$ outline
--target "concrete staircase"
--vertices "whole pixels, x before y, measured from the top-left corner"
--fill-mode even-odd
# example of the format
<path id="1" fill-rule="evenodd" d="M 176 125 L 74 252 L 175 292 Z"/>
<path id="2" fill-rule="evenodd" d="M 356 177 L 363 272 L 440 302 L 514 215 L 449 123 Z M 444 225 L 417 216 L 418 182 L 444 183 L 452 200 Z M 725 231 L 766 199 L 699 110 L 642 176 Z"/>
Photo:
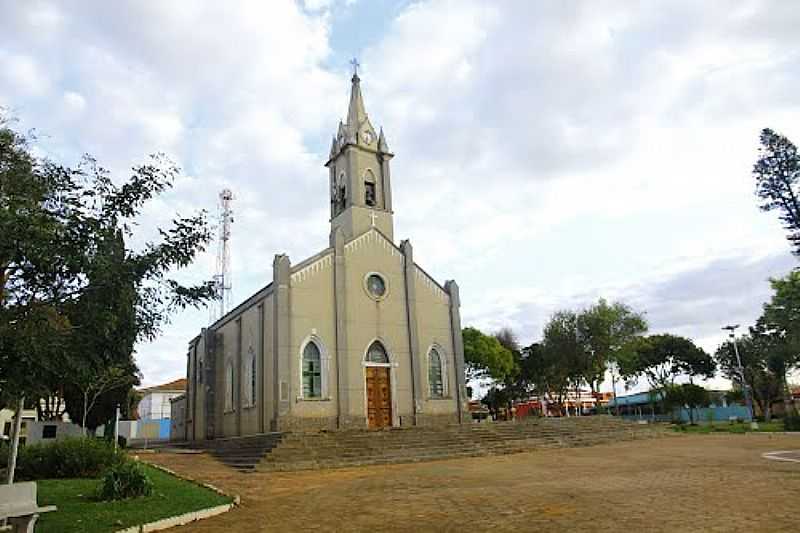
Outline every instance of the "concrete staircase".
<path id="1" fill-rule="evenodd" d="M 607 416 L 586 416 L 586 417 L 530 419 L 519 422 L 505 422 L 429 428 L 399 428 L 377 431 L 353 431 L 271 434 L 211 441 L 207 444 L 212 454 L 225 464 L 243 471 L 285 471 L 347 467 L 352 466 L 417 462 L 448 458 L 508 454 L 544 448 L 588 446 L 601 443 L 660 437 L 672 433 L 657 425 L 642 425 Z"/>
<path id="2" fill-rule="evenodd" d="M 210 454 L 224 464 L 243 472 L 251 472 L 255 470 L 257 464 L 279 444 L 283 435 L 279 433 L 267 433 L 252 436 L 217 439 L 210 441 L 204 441 L 202 445 Z"/>

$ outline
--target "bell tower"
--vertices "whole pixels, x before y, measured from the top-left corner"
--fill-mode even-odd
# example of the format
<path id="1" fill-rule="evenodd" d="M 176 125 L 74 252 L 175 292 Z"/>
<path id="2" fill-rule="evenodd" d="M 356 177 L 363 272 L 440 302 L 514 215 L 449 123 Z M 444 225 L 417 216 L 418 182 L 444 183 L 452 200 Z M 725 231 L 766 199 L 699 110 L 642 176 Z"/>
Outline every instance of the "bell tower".
<path id="1" fill-rule="evenodd" d="M 393 241 L 392 201 L 389 162 L 393 156 L 389 150 L 382 128 L 377 134 L 365 111 L 358 73 L 358 63 L 353 59 L 354 73 L 351 80 L 351 92 L 346 124 L 340 121 L 337 133 L 333 138 L 329 158 L 325 165 L 329 170 L 331 205 L 331 236 L 340 228 L 346 240 L 356 237 L 374 227 Z"/>

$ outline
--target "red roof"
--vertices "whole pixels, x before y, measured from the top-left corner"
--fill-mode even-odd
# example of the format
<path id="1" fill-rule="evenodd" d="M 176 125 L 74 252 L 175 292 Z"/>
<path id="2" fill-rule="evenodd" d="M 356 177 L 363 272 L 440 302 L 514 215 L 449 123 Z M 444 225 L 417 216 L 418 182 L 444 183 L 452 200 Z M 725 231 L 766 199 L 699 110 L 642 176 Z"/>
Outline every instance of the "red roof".
<path id="1" fill-rule="evenodd" d="M 184 377 L 171 382 L 146 388 L 141 391 L 142 392 L 177 391 L 182 392 L 186 390 L 187 381 Z"/>

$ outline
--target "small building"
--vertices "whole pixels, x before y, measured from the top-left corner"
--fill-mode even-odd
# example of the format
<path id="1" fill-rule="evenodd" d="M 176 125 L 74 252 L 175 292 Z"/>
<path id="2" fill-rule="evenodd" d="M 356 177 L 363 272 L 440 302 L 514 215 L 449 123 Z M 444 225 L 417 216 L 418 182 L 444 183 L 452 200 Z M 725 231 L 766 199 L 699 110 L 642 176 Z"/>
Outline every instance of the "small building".
<path id="1" fill-rule="evenodd" d="M 143 397 L 137 408 L 139 420 L 125 421 L 120 422 L 120 435 L 129 440 L 165 440 L 170 438 L 171 432 L 171 418 L 172 414 L 171 399 L 185 395 L 187 381 L 184 377 L 167 383 L 146 388 L 141 390 Z"/>
<path id="2" fill-rule="evenodd" d="M 689 422 L 692 417 L 697 422 L 714 421 L 728 421 L 732 419 L 745 420 L 750 417 L 746 407 L 738 403 L 730 403 L 726 398 L 726 391 L 710 390 L 711 402 L 709 406 L 695 409 L 691 418 L 688 408 L 671 408 L 665 409 L 662 400 L 664 394 L 660 391 L 648 391 L 621 396 L 608 401 L 609 412 L 627 418 L 641 420 L 672 421 Z"/>
<path id="3" fill-rule="evenodd" d="M 184 377 L 164 384 L 142 389 L 143 398 L 138 405 L 138 412 L 140 420 L 156 420 L 169 419 L 171 416 L 171 410 L 170 401 L 171 399 L 185 394 L 187 381 Z"/>
<path id="4" fill-rule="evenodd" d="M 597 413 L 598 409 L 605 407 L 613 395 L 606 392 L 594 393 L 589 390 L 582 389 L 578 391 L 568 391 L 561 397 L 555 394 L 547 394 L 542 397 L 533 396 L 524 401 L 516 402 L 514 406 L 516 418 L 522 418 L 533 415 L 539 415 L 548 417 L 573 416 L 579 408 L 581 415 L 588 415 Z"/>
<path id="5" fill-rule="evenodd" d="M 4 441 L 10 440 L 13 433 L 13 426 L 15 411 L 12 409 L 0 409 L 0 428 L 2 428 L 2 435 L 0 435 L 0 439 Z M 37 421 L 37 412 L 35 408 L 25 408 L 22 413 L 21 432 L 21 438 L 24 438 L 27 432 L 27 426 L 29 423 Z"/>

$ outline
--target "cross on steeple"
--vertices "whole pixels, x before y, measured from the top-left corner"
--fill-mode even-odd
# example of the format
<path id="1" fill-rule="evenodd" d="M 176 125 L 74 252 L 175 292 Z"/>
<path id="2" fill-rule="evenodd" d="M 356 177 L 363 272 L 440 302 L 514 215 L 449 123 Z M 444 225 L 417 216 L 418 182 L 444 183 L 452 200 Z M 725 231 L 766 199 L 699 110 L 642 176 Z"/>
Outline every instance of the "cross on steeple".
<path id="1" fill-rule="evenodd" d="M 371 223 L 371 227 L 375 227 L 376 223 L 376 219 L 378 218 L 377 212 L 376 214 L 375 211 L 371 211 L 369 217 L 370 215 Z"/>
<path id="2" fill-rule="evenodd" d="M 358 69 L 360 65 L 360 64 L 356 58 L 354 58 L 349 62 L 353 67 L 353 74 L 356 78 L 358 75 Z"/>

